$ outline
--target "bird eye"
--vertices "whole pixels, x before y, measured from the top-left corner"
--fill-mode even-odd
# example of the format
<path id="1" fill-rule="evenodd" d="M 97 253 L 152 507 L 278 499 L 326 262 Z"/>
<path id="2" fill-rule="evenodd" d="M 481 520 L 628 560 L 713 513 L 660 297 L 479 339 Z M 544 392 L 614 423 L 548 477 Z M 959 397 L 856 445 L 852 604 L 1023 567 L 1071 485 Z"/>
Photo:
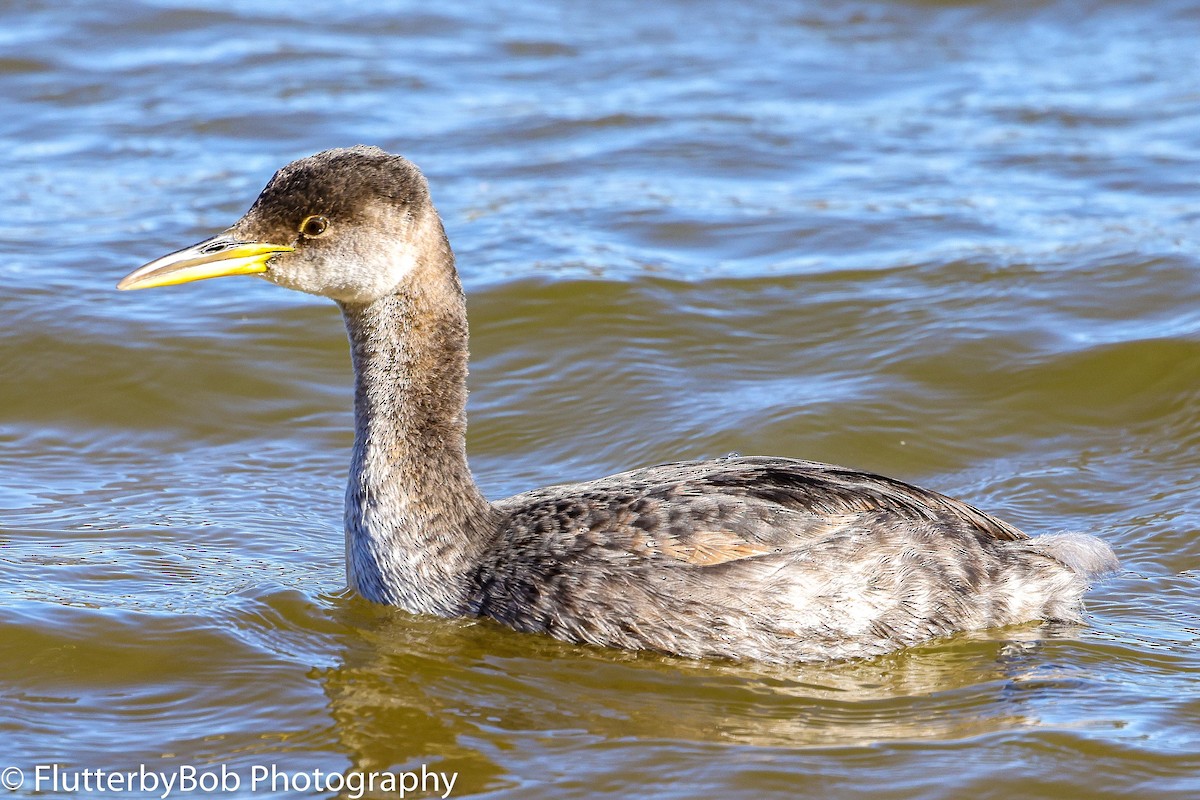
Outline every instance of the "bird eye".
<path id="1" fill-rule="evenodd" d="M 301 224 L 299 230 L 301 234 L 307 237 L 318 237 L 325 233 L 329 225 L 328 221 L 324 216 L 318 215 L 313 215 L 305 218 Z"/>

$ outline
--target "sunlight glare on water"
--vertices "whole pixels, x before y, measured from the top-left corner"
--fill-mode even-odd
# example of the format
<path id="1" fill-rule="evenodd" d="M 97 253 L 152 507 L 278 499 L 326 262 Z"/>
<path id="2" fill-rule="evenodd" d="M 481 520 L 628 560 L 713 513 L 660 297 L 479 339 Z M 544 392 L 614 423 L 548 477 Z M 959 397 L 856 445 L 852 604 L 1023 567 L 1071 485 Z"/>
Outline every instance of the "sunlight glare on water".
<path id="1" fill-rule="evenodd" d="M 338 796 L 330 785 L 250 785 L 256 766 L 292 774 L 456 775 L 452 797 L 539 798 L 1068 798 L 1200 796 L 1200 600 L 1200 350 L 1195 207 L 1200 150 L 1200 11 L 1186 2 L 527 3 L 363 3 L 351 10 L 173 0 L 105 4 L 5 4 L 0 40 L 4 159 L 0 164 L 0 576 L 1 769 L 20 768 L 28 797 L 40 764 L 70 770 L 232 770 L 242 785 L 219 796 Z M 490 498 L 670 460 L 742 453 L 812 458 L 883 473 L 960 497 L 1034 533 L 1077 529 L 1110 541 L 1127 569 L 1089 594 L 1087 627 L 1032 625 L 968 634 L 864 662 L 786 668 L 699 662 L 576 647 L 478 622 L 427 619 L 369 604 L 344 592 L 341 507 L 351 433 L 351 377 L 343 326 L 331 304 L 244 278 L 120 295 L 112 285 L 137 265 L 226 228 L 280 165 L 318 150 L 359 142 L 406 154 L 424 169 L 458 257 L 473 326 L 469 445 L 476 476 Z M 428 783 L 404 796 L 442 796 Z"/>

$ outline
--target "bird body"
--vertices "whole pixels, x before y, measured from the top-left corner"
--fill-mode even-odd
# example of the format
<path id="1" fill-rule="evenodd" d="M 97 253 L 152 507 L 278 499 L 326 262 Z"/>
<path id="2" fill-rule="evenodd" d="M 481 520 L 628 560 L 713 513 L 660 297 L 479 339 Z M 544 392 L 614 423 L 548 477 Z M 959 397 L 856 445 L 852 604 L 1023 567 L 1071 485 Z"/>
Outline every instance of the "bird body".
<path id="1" fill-rule="evenodd" d="M 781 458 L 755 457 L 666 464 L 581 484 L 551 487 L 501 501 L 500 539 L 478 571 L 467 611 L 497 619 L 521 630 L 543 630 L 567 640 L 704 657 L 747 658 L 762 661 L 810 661 L 874 655 L 950 633 L 1042 619 L 1079 621 L 1079 599 L 1086 587 L 1085 577 L 1056 559 L 1056 548 L 1080 543 L 1094 559 L 1087 567 L 1104 567 L 1109 556 L 1086 536 L 1030 537 L 953 499 L 873 475 L 825 464 Z"/>
<path id="2" fill-rule="evenodd" d="M 1035 620 L 1080 621 L 1082 596 L 1091 579 L 1116 567 L 1110 548 L 1092 536 L 1065 534 L 1033 537 L 962 502 L 891 479 L 816 462 L 766 457 L 673 463 L 581 483 L 548 487 L 492 503 L 483 497 L 469 471 L 466 452 L 467 316 L 452 253 L 422 175 L 409 161 L 375 148 L 359 147 L 320 153 L 280 169 L 245 216 L 223 234 L 145 265 L 122 281 L 119 288 L 144 288 L 228 274 L 258 274 L 280 285 L 329 297 L 341 306 L 355 370 L 355 437 L 345 508 L 347 580 L 367 599 L 434 615 L 487 617 L 521 631 L 546 633 L 568 641 L 700 657 L 796 662 L 875 655 L 953 632 Z"/>

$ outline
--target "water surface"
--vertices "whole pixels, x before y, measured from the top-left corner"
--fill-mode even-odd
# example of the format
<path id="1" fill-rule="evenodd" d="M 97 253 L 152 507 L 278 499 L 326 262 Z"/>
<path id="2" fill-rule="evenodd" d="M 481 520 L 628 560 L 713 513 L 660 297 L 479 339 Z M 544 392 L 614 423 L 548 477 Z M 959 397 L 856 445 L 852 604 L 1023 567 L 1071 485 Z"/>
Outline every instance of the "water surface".
<path id="1" fill-rule="evenodd" d="M 456 772 L 452 797 L 830 798 L 1189 797 L 1200 795 L 1200 419 L 1200 283 L 1197 279 L 1197 176 L 1200 172 L 1200 10 L 1187 2 L 763 2 L 364 4 L 353 10 L 163 0 L 128 4 L 5 3 L 0 31 L 0 209 L 0 671 L 2 763 L 25 771 L 29 795 L 36 765 L 115 770 L 230 769 L 244 778 L 234 796 L 335 796 L 336 791 L 245 786 L 255 765 L 306 773 Z M 1109 540 L 1128 569 L 1089 594 L 1087 627 L 1027 626 L 960 636 L 870 661 L 788 669 L 688 661 L 575 647 L 474 622 L 431 620 L 364 603 L 343 592 L 341 497 L 350 440 L 350 375 L 343 330 L 333 305 L 248 278 L 122 295 L 112 285 L 136 265 L 228 226 L 281 164 L 320 149 L 362 142 L 404 153 L 424 168 L 460 261 L 472 322 L 471 460 L 489 497 L 678 458 L 760 453 L 825 460 L 893 475 L 966 499 L 1032 532 L 1085 530 Z"/>

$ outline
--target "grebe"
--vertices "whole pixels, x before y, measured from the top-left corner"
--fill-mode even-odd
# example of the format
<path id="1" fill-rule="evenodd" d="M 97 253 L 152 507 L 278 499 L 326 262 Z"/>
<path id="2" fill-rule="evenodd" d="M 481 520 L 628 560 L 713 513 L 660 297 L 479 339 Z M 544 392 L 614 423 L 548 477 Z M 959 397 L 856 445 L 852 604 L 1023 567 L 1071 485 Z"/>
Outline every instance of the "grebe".
<path id="1" fill-rule="evenodd" d="M 465 302 L 454 258 L 424 177 L 411 162 L 372 146 L 320 152 L 279 169 L 244 216 L 223 233 L 142 266 L 119 282 L 118 289 L 150 288 L 227 275 L 256 274 L 284 287 L 330 298 L 340 306 L 350 341 L 355 377 L 355 437 L 344 513 L 348 585 L 370 600 L 429 615 L 488 617 L 520 631 L 547 633 L 563 640 L 702 658 L 797 662 L 871 656 L 959 631 L 1037 620 L 1081 621 L 1081 598 L 1092 579 L 1117 567 L 1112 551 L 1097 538 L 1079 534 L 1029 535 L 964 503 L 890 478 L 815 462 L 773 457 L 735 457 L 652 466 L 585 483 L 557 485 L 489 503 L 470 474 L 465 447 L 468 339 Z"/>

